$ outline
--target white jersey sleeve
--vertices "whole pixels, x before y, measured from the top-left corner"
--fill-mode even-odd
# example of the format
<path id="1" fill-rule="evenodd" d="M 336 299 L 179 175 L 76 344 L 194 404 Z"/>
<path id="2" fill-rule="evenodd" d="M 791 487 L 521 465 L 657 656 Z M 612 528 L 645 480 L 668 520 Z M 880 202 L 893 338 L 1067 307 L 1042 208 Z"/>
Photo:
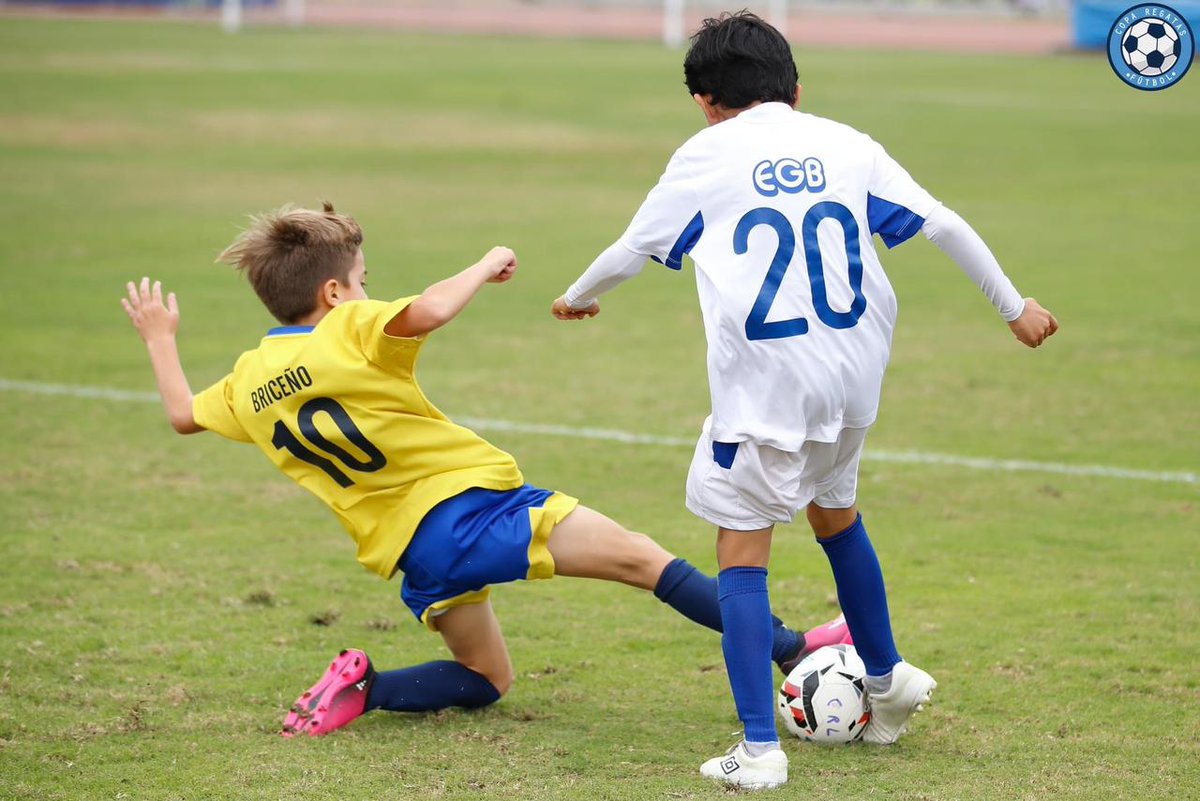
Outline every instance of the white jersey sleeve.
<path id="1" fill-rule="evenodd" d="M 583 274 L 568 288 L 563 297 L 567 305 L 574 309 L 584 309 L 590 306 L 599 296 L 640 273 L 645 263 L 645 255 L 632 252 L 620 242 L 616 242 L 600 254 Z"/>
<path id="2" fill-rule="evenodd" d="M 870 233 L 879 235 L 886 246 L 890 249 L 906 241 L 921 230 L 924 220 L 941 204 L 914 180 L 908 172 L 889 156 L 882 146 L 872 140 L 871 145 L 874 157 L 868 182 L 867 215 Z"/>
<path id="3" fill-rule="evenodd" d="M 675 270 L 681 269 L 683 255 L 689 253 L 703 231 L 704 225 L 698 191 L 698 182 L 680 148 L 672 157 L 658 183 L 649 193 L 619 241 L 629 251 L 650 258 Z"/>
<path id="4" fill-rule="evenodd" d="M 1011 282 L 986 244 L 968 223 L 952 210 L 943 206 L 930 213 L 922 228 L 928 239 L 945 252 L 976 285 L 984 294 L 1007 322 L 1015 321 L 1024 311 L 1024 300 Z"/>

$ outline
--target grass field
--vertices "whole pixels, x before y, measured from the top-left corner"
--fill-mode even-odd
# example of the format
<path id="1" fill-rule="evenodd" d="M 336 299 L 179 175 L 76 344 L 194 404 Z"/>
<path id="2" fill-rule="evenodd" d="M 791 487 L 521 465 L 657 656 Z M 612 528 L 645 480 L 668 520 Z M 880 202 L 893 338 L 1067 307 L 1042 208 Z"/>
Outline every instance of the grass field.
<path id="1" fill-rule="evenodd" d="M 383 668 L 442 657 L 441 643 L 411 620 L 396 591 L 355 566 L 350 541 L 320 505 L 278 476 L 256 450 L 207 437 L 174 437 L 154 403 L 44 394 L 10 382 L 152 391 L 144 350 L 117 304 L 125 280 L 149 273 L 179 293 L 184 316 L 180 344 L 195 389 L 219 378 L 271 322 L 240 278 L 212 260 L 253 210 L 330 198 L 364 223 L 372 294 L 385 298 L 417 291 L 502 243 L 523 259 L 515 281 L 489 289 L 424 351 L 422 385 L 450 415 L 691 438 L 707 410 L 702 334 L 690 275 L 652 269 L 608 299 L 596 321 L 568 327 L 549 318 L 549 302 L 618 234 L 676 146 L 702 123 L 681 86 L 680 55 L 650 45 L 438 38 L 374 31 L 250 31 L 235 37 L 187 25 L 3 21 L 0 25 L 0 353 L 0 508 L 0 799 L 703 799 L 727 795 L 697 778 L 697 764 L 728 746 L 737 727 L 716 636 L 690 626 L 635 590 L 566 579 L 502 588 L 495 595 L 518 671 L 513 693 L 486 712 L 367 717 L 329 738 L 290 742 L 274 736 L 285 708 L 340 646 L 364 647 Z M 923 238 L 885 256 L 903 311 L 873 448 L 1194 474 L 1200 465 L 1200 289 L 1196 189 L 1200 182 L 1200 74 L 1163 93 L 1140 93 L 1120 84 L 1100 57 L 1007 58 L 814 50 L 798 54 L 806 108 L 870 131 L 932 191 L 982 231 L 1018 285 L 1057 313 L 1063 331 L 1039 352 L 1021 349 L 970 283 Z M 888 579 L 900 651 L 941 679 L 936 703 L 894 749 L 788 747 L 794 780 L 778 797 L 849 799 L 1179 799 L 1200 797 L 1199 486 L 1185 477 L 1156 481 L 865 461 L 860 493 Z M 497 431 L 531 481 L 568 491 L 711 570 L 712 532 L 681 505 L 690 449 Z M 803 529 L 778 534 L 770 584 L 777 612 L 800 626 L 833 614 L 827 562 Z"/>

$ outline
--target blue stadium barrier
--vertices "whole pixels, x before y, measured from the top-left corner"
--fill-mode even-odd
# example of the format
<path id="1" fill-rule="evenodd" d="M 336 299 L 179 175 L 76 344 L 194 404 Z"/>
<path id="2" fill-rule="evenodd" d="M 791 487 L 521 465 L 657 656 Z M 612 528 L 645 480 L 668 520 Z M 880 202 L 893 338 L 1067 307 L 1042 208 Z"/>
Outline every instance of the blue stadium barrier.
<path id="1" fill-rule="evenodd" d="M 1085 49 L 1101 49 L 1107 47 L 1107 38 L 1113 24 L 1120 14 L 1136 4 L 1130 0 L 1120 0 L 1113 2 L 1106 0 L 1077 0 L 1072 6 L 1074 47 Z M 1200 24 L 1200 3 L 1195 0 L 1166 0 L 1160 5 L 1166 5 L 1188 21 L 1194 32 Z"/>

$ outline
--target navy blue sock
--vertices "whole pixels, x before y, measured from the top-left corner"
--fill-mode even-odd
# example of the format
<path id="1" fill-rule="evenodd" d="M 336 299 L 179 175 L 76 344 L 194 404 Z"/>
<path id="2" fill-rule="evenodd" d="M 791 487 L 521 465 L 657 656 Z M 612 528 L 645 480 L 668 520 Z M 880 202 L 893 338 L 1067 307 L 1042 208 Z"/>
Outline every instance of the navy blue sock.
<path id="1" fill-rule="evenodd" d="M 455 661 L 443 660 L 430 662 L 403 669 L 377 673 L 368 695 L 366 710 L 379 709 L 402 712 L 434 711 L 450 707 L 477 708 L 486 706 L 500 699 L 500 694 L 487 678 Z"/>
<path id="2" fill-rule="evenodd" d="M 884 579 L 877 556 L 859 514 L 854 524 L 831 538 L 818 541 L 824 550 L 832 568 L 840 602 L 857 651 L 863 660 L 869 676 L 885 676 L 901 659 L 895 645 L 891 628 Z"/>
<path id="3" fill-rule="evenodd" d="M 745 739 L 750 742 L 768 742 L 779 741 L 775 725 L 775 691 L 770 658 L 772 629 L 765 568 L 751 567 L 732 567 L 721 571 L 718 577 L 720 610 L 724 630 L 722 644 L 729 679 L 739 717 L 745 727 Z"/>
<path id="4" fill-rule="evenodd" d="M 721 611 L 718 600 L 718 580 L 702 573 L 694 566 L 682 558 L 675 558 L 663 571 L 654 590 L 656 597 L 690 620 L 718 632 L 722 632 Z M 801 635 L 785 626 L 779 618 L 772 614 L 773 636 L 771 659 L 777 663 L 792 658 L 803 644 Z"/>

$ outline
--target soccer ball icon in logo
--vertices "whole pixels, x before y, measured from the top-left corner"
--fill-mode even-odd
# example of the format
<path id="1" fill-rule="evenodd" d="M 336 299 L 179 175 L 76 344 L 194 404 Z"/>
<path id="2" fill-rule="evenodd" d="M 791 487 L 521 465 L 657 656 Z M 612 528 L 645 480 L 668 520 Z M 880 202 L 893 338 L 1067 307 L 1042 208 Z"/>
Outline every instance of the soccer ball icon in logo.
<path id="1" fill-rule="evenodd" d="M 1195 55 L 1195 44 L 1191 26 L 1188 21 L 1172 8 L 1156 3 L 1147 3 L 1129 8 L 1115 20 L 1109 32 L 1107 50 L 1109 62 L 1116 76 L 1133 88 L 1145 91 L 1156 91 L 1168 88 L 1179 82 L 1189 70 Z"/>
<path id="2" fill-rule="evenodd" d="M 835 645 L 821 648 L 806 657 L 789 674 L 781 686 L 778 696 L 778 706 L 786 730 L 806 741 L 831 744 L 848 743 L 859 739 L 870 717 L 866 707 L 865 686 L 866 668 L 852 645 Z"/>
<path id="3" fill-rule="evenodd" d="M 1181 44 L 1179 36 L 1171 26 L 1155 20 L 1142 20 L 1131 26 L 1122 40 L 1121 51 L 1124 63 L 1142 76 L 1153 77 L 1162 75 L 1170 71 L 1178 61 L 1181 51 Z"/>

